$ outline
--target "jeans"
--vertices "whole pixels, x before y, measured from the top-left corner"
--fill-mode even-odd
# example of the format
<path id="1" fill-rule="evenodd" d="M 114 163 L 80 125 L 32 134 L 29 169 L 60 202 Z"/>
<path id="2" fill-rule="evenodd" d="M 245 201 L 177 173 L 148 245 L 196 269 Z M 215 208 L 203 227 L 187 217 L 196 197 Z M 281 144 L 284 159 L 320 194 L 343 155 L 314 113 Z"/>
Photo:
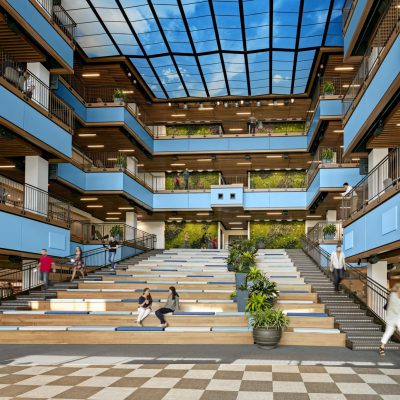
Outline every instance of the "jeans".
<path id="1" fill-rule="evenodd" d="M 164 307 L 155 311 L 156 316 L 160 321 L 161 324 L 165 324 L 165 320 L 164 315 L 165 314 L 173 313 L 173 310 L 168 308 L 164 308 Z"/>
<path id="2" fill-rule="evenodd" d="M 137 322 L 140 322 L 144 320 L 151 312 L 151 308 L 149 307 L 145 308 L 143 307 L 139 307 L 138 309 L 138 313 Z"/>
<path id="3" fill-rule="evenodd" d="M 335 291 L 339 291 L 339 287 L 340 283 L 344 277 L 344 268 L 338 269 L 335 268 L 333 272 L 334 278 Z"/>
<path id="4" fill-rule="evenodd" d="M 115 264 L 116 252 L 113 252 L 109 251 L 109 261 L 111 264 L 111 268 L 114 269 L 115 269 Z"/>
<path id="5" fill-rule="evenodd" d="M 40 271 L 40 281 L 41 279 L 44 283 L 44 288 L 46 289 L 48 288 L 49 276 L 49 272 L 44 272 Z"/>

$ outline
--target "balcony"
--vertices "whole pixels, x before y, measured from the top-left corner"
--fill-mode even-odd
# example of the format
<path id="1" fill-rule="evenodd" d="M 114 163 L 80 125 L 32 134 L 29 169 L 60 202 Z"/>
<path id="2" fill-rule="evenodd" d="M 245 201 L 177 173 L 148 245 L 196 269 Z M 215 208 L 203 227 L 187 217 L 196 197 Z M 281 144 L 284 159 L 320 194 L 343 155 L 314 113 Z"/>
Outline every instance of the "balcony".
<path id="1" fill-rule="evenodd" d="M 341 222 L 335 222 L 326 221 L 322 222 L 318 222 L 307 234 L 307 239 L 311 241 L 312 243 L 317 244 L 334 244 L 341 243 L 343 235 Z"/>
<path id="2" fill-rule="evenodd" d="M 349 224 L 356 219 L 369 212 L 374 208 L 395 195 L 400 192 L 400 148 L 395 148 L 387 156 L 356 185 L 353 188 L 347 195 L 343 197 L 342 203 L 340 207 L 340 215 L 345 225 Z"/>
<path id="3" fill-rule="evenodd" d="M 0 77 L 17 90 L 24 100 L 33 106 L 38 108 L 41 112 L 69 132 L 72 133 L 75 119 L 73 109 L 69 106 L 60 98 L 43 82 L 32 73 L 22 64 L 15 61 L 0 48 Z"/>
<path id="4" fill-rule="evenodd" d="M 51 19 L 62 31 L 68 38 L 69 40 L 73 41 L 74 37 L 75 37 L 77 24 L 75 22 L 65 9 L 62 7 L 61 2 L 59 4 L 53 0 L 35 0 L 45 11 Z"/>
<path id="5" fill-rule="evenodd" d="M 37 218 L 40 220 L 64 226 L 69 226 L 70 220 L 70 205 L 63 200 L 51 195 L 47 192 L 33 186 L 26 184 L 21 184 L 0 175 L 0 209 L 18 214 L 28 215 L 33 218 Z"/>

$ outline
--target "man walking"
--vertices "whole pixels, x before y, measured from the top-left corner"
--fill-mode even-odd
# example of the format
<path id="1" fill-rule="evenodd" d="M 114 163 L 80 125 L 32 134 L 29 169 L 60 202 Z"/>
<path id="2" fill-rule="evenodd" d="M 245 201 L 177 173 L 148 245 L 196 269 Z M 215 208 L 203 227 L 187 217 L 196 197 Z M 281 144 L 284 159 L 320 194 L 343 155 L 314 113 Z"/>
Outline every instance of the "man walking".
<path id="1" fill-rule="evenodd" d="M 335 287 L 335 291 L 338 292 L 340 283 L 344 277 L 344 273 L 346 269 L 345 262 L 345 256 L 342 250 L 341 245 L 337 245 L 336 247 L 336 251 L 332 252 L 330 260 L 330 269 L 333 274 Z"/>
<path id="2" fill-rule="evenodd" d="M 39 260 L 38 266 L 40 273 L 40 278 L 44 283 L 44 289 L 47 290 L 49 281 L 49 273 L 52 267 L 53 267 L 53 273 L 55 270 L 55 264 L 52 258 L 53 257 L 51 257 L 47 255 L 47 250 L 42 248 L 41 252 L 41 256 Z"/>
<path id="3" fill-rule="evenodd" d="M 189 189 L 189 185 L 190 173 L 187 167 L 183 173 L 184 182 L 185 186 L 185 190 L 188 190 Z"/>
<path id="4" fill-rule="evenodd" d="M 109 241 L 109 248 L 108 246 L 109 254 L 109 260 L 112 269 L 115 269 L 115 262 L 116 254 L 118 246 L 118 242 L 115 240 L 114 236 L 110 236 Z"/>

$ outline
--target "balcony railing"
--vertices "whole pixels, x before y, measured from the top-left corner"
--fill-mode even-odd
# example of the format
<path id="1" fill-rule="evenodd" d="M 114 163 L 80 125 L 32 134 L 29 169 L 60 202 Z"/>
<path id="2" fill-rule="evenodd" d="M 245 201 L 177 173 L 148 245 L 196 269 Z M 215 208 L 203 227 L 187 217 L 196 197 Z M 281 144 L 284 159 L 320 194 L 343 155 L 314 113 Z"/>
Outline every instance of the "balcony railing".
<path id="1" fill-rule="evenodd" d="M 0 48 L 0 76 L 2 77 L 22 93 L 26 99 L 39 105 L 52 117 L 53 117 L 65 125 L 72 130 L 74 127 L 74 110 L 69 106 L 52 91 L 51 91 L 47 85 L 38 78 L 22 64 L 15 61 Z"/>
<path id="2" fill-rule="evenodd" d="M 345 116 L 354 108 L 354 104 L 359 95 L 368 85 L 367 80 L 376 66 L 380 64 L 382 53 L 392 36 L 398 34 L 400 29 L 400 0 L 391 0 L 386 12 L 382 16 L 374 32 L 371 36 L 371 40 L 354 78 L 350 84 L 343 100 L 343 113 Z"/>
<path id="3" fill-rule="evenodd" d="M 61 5 L 56 3 L 61 3 L 61 1 L 57 2 L 53 0 L 35 0 L 46 12 L 50 17 L 60 28 L 71 41 L 75 38 L 77 24 L 75 22 L 65 9 Z"/>
<path id="4" fill-rule="evenodd" d="M 343 6 L 342 13 L 342 26 L 344 30 L 346 26 L 348 19 L 350 16 L 352 10 L 353 10 L 355 3 L 356 5 L 356 0 L 346 0 Z"/>
<path id="5" fill-rule="evenodd" d="M 105 243 L 110 236 L 114 236 L 116 240 L 123 243 L 128 242 L 133 245 L 137 245 L 149 249 L 154 249 L 156 242 L 156 235 L 152 234 L 146 232 L 123 223 L 114 222 L 116 223 L 82 223 L 83 231 L 83 242 L 89 242 L 96 241 Z"/>
<path id="6" fill-rule="evenodd" d="M 3 176 L 0 176 L 0 204 L 27 212 L 33 213 L 45 217 L 49 220 L 54 221 L 61 222 L 69 224 L 70 220 L 70 204 L 40 189 L 28 184 L 20 184 Z"/>
<path id="7" fill-rule="evenodd" d="M 381 196 L 388 195 L 395 190 L 400 190 L 400 148 L 394 149 L 372 170 L 347 194 L 343 198 L 342 203 L 340 208 L 342 220 L 350 218 L 355 213 L 359 211 L 363 211 L 366 207 L 381 199 Z"/>
<path id="8" fill-rule="evenodd" d="M 342 229 L 342 224 L 339 222 L 335 222 L 323 221 L 325 222 L 320 222 L 315 225 L 307 234 L 307 239 L 313 243 L 336 242 L 341 242 L 343 234 Z"/>

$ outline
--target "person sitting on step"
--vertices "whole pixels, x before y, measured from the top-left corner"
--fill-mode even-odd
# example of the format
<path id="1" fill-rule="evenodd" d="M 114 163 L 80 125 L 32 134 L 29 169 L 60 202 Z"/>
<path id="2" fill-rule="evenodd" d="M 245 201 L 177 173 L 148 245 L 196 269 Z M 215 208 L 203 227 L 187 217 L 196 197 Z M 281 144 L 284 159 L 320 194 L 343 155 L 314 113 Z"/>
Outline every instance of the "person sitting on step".
<path id="1" fill-rule="evenodd" d="M 165 320 L 164 315 L 167 314 L 172 313 L 175 311 L 179 310 L 179 296 L 177 292 L 175 287 L 171 286 L 169 289 L 169 294 L 166 302 L 164 306 L 156 311 L 155 313 L 157 317 L 160 321 L 161 327 L 166 327 L 169 325 L 168 324 Z"/>
<path id="2" fill-rule="evenodd" d="M 143 326 L 143 320 L 151 313 L 152 299 L 149 288 L 145 288 L 143 291 L 142 296 L 140 296 L 138 301 L 139 303 L 138 311 L 137 324 L 139 326 Z"/>

